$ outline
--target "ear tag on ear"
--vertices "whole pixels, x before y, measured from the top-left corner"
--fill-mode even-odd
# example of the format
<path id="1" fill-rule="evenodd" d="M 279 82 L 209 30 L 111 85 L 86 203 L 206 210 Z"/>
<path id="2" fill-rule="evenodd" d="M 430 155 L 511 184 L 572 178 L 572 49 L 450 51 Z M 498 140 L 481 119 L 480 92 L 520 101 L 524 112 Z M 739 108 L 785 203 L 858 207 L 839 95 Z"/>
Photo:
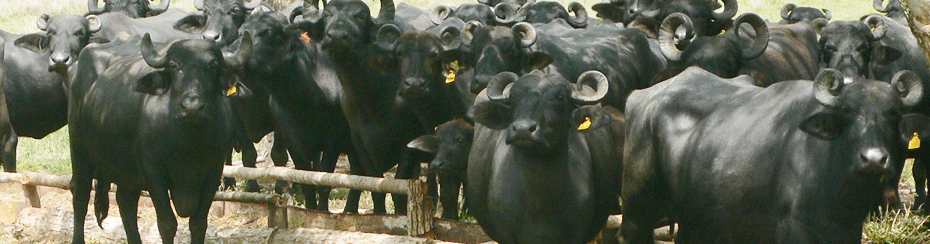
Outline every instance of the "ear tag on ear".
<path id="1" fill-rule="evenodd" d="M 444 73 L 445 77 L 446 75 L 445 83 L 448 84 L 452 83 L 455 79 L 457 71 L 459 70 L 458 61 L 456 60 L 447 65 L 447 69 Z"/>
<path id="2" fill-rule="evenodd" d="M 300 39 L 306 43 L 311 43 L 312 40 L 308 33 L 309 32 L 303 32 L 299 37 Z"/>
<path id="3" fill-rule="evenodd" d="M 722 31 L 717 35 L 719 36 L 725 34 L 727 31 L 727 29 L 722 29 Z M 735 26 L 734 28 L 736 28 Z"/>
<path id="4" fill-rule="evenodd" d="M 585 117 L 585 121 L 580 124 L 578 128 L 578 131 L 583 131 L 589 129 L 591 125 L 590 117 Z"/>
<path id="5" fill-rule="evenodd" d="M 236 85 L 234 84 L 232 85 L 231 85 L 227 91 L 226 95 L 229 96 L 235 95 L 237 93 L 238 89 Z"/>
<path id="6" fill-rule="evenodd" d="M 915 132 L 912 139 L 910 141 L 908 147 L 908 149 L 916 149 L 920 147 L 920 143 L 921 143 L 917 133 Z"/>

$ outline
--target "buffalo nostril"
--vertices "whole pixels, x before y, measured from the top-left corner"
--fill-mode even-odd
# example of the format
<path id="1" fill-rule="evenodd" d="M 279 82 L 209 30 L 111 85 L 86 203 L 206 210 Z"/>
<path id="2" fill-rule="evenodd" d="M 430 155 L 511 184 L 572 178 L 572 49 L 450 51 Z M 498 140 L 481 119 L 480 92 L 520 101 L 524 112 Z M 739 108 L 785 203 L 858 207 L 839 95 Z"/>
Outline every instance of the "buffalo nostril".
<path id="1" fill-rule="evenodd" d="M 534 125 L 530 125 L 528 128 L 528 131 L 531 132 L 531 133 L 536 131 L 537 127 L 537 125 L 533 124 Z"/>
<path id="2" fill-rule="evenodd" d="M 203 33 L 203 39 L 218 41 L 221 39 L 221 33 L 214 31 L 207 31 Z"/>
<path id="3" fill-rule="evenodd" d="M 878 149 L 868 149 L 860 155 L 860 159 L 862 163 L 873 164 L 884 165 L 888 160 L 888 154 L 882 150 Z"/>
<path id="4" fill-rule="evenodd" d="M 181 104 L 184 109 L 188 111 L 198 111 L 202 109 L 206 105 L 199 99 L 187 98 L 189 99 L 184 99 Z"/>
<path id="5" fill-rule="evenodd" d="M 52 62 L 56 64 L 61 64 L 66 63 L 70 60 L 70 56 L 66 55 L 53 55 L 51 58 Z"/>

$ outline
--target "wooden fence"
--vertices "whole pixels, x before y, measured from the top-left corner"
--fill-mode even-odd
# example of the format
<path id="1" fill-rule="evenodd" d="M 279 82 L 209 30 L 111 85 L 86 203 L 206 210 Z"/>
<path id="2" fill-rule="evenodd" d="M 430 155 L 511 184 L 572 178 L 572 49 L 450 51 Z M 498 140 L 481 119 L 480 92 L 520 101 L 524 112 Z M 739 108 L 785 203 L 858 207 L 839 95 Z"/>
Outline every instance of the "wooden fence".
<path id="1" fill-rule="evenodd" d="M 218 191 L 213 201 L 265 204 L 269 210 L 268 227 L 288 228 L 288 215 L 298 215 L 308 220 L 311 227 L 329 229 L 435 238 L 443 240 L 474 243 L 490 240 L 477 225 L 455 221 L 442 220 L 433 217 L 434 210 L 433 201 L 426 193 L 427 186 L 425 182 L 417 179 L 403 180 L 298 170 L 279 167 L 257 168 L 250 168 L 239 166 L 225 166 L 222 176 L 243 179 L 266 180 L 281 180 L 316 185 L 355 189 L 376 192 L 408 195 L 407 216 L 368 214 L 335 214 L 285 206 L 288 202 L 285 197 L 273 194 Z M 56 175 L 33 172 L 11 173 L 0 172 L 0 183 L 22 183 L 27 206 L 40 208 L 41 204 L 36 186 L 41 186 L 70 189 L 70 175 Z M 609 217 L 606 228 L 618 228 L 621 220 L 619 215 Z M 116 185 L 111 185 L 111 191 L 117 191 Z"/>

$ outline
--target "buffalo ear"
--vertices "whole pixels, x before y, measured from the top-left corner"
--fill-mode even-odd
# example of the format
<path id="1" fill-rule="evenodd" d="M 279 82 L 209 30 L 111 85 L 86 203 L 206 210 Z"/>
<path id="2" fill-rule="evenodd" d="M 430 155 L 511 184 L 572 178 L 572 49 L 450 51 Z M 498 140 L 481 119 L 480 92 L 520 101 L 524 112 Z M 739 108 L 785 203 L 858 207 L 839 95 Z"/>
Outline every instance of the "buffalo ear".
<path id="1" fill-rule="evenodd" d="M 29 50 L 35 52 L 40 52 L 48 48 L 49 44 L 49 40 L 47 36 L 41 34 L 37 34 L 29 34 L 21 37 L 15 40 L 14 43 L 15 46 Z"/>
<path id="2" fill-rule="evenodd" d="M 902 56 L 902 52 L 894 48 L 887 46 L 880 46 L 874 50 L 872 56 L 873 61 L 877 63 L 882 66 L 886 66 L 893 62 L 897 60 Z"/>
<path id="3" fill-rule="evenodd" d="M 837 139 L 844 133 L 849 124 L 848 120 L 837 113 L 829 112 L 820 112 L 808 118 L 801 123 L 800 128 L 803 131 L 815 137 L 828 141 Z"/>
<path id="4" fill-rule="evenodd" d="M 476 104 L 469 109 L 467 116 L 474 119 L 473 120 L 477 123 L 484 125 L 495 130 L 501 130 L 512 124 L 512 112 L 511 107 L 502 103 L 491 101 L 487 101 Z"/>
<path id="5" fill-rule="evenodd" d="M 432 154 L 436 152 L 441 142 L 436 136 L 432 135 L 423 135 L 406 144 L 408 148 L 416 149 L 424 152 Z"/>
<path id="6" fill-rule="evenodd" d="M 248 98 L 252 97 L 253 93 L 250 89 L 241 82 L 237 81 L 232 84 L 231 84 L 226 92 L 226 96 L 238 98 Z"/>
<path id="7" fill-rule="evenodd" d="M 529 73 L 530 71 L 543 69 L 554 61 L 552 57 L 546 53 L 540 52 L 533 52 L 529 54 L 527 66 L 523 70 L 524 73 Z"/>
<path id="8" fill-rule="evenodd" d="M 95 43 L 102 44 L 109 43 L 110 41 L 110 40 L 105 38 L 99 37 L 90 37 L 89 39 L 89 43 Z"/>
<path id="9" fill-rule="evenodd" d="M 134 89 L 137 92 L 145 93 L 153 95 L 159 95 L 163 94 L 170 88 L 171 82 L 167 73 L 162 70 L 158 70 L 147 74 L 140 78 L 136 83 Z"/>
<path id="10" fill-rule="evenodd" d="M 930 140 L 930 117 L 920 114 L 909 114 L 902 116 L 902 117 L 899 123 L 899 131 L 901 134 L 901 139 L 906 143 L 910 141 L 915 133 L 917 133 L 921 141 L 925 141 Z"/>
<path id="11" fill-rule="evenodd" d="M 206 16 L 199 14 L 191 14 L 177 21 L 174 25 L 174 29 L 175 29 L 189 33 L 197 33 L 202 31 L 206 26 Z"/>
<path id="12" fill-rule="evenodd" d="M 576 109 L 572 112 L 572 123 L 575 125 L 580 125 L 578 128 L 579 131 L 594 131 L 604 126 L 609 126 L 615 122 L 624 123 L 624 114 L 618 110 L 608 106 L 592 105 L 586 105 L 588 106 L 583 106 Z M 585 121 L 590 120 L 589 123 Z"/>

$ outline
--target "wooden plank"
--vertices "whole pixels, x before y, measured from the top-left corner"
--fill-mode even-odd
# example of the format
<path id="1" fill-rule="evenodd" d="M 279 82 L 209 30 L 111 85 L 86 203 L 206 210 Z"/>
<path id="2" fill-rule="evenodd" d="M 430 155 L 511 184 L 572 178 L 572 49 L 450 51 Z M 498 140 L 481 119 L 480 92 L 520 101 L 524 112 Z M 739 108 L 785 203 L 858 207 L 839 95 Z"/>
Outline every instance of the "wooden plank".
<path id="1" fill-rule="evenodd" d="M 255 168 L 248 168 L 240 166 L 225 166 L 223 172 L 223 177 L 231 177 L 244 179 L 265 180 L 283 180 L 292 182 L 354 189 L 377 192 L 396 194 L 408 194 L 407 180 L 390 179 L 331 173 L 290 169 L 281 167 Z"/>
<path id="2" fill-rule="evenodd" d="M 433 231 L 435 234 L 435 239 L 445 241 L 465 243 L 482 243 L 492 241 L 483 231 L 478 224 L 461 222 L 457 221 L 436 218 L 434 221 L 434 227 Z"/>
<path id="3" fill-rule="evenodd" d="M 27 204 L 31 207 L 36 208 L 41 208 L 41 200 L 35 185 L 22 185 L 23 191 L 25 196 L 25 200 Z"/>

